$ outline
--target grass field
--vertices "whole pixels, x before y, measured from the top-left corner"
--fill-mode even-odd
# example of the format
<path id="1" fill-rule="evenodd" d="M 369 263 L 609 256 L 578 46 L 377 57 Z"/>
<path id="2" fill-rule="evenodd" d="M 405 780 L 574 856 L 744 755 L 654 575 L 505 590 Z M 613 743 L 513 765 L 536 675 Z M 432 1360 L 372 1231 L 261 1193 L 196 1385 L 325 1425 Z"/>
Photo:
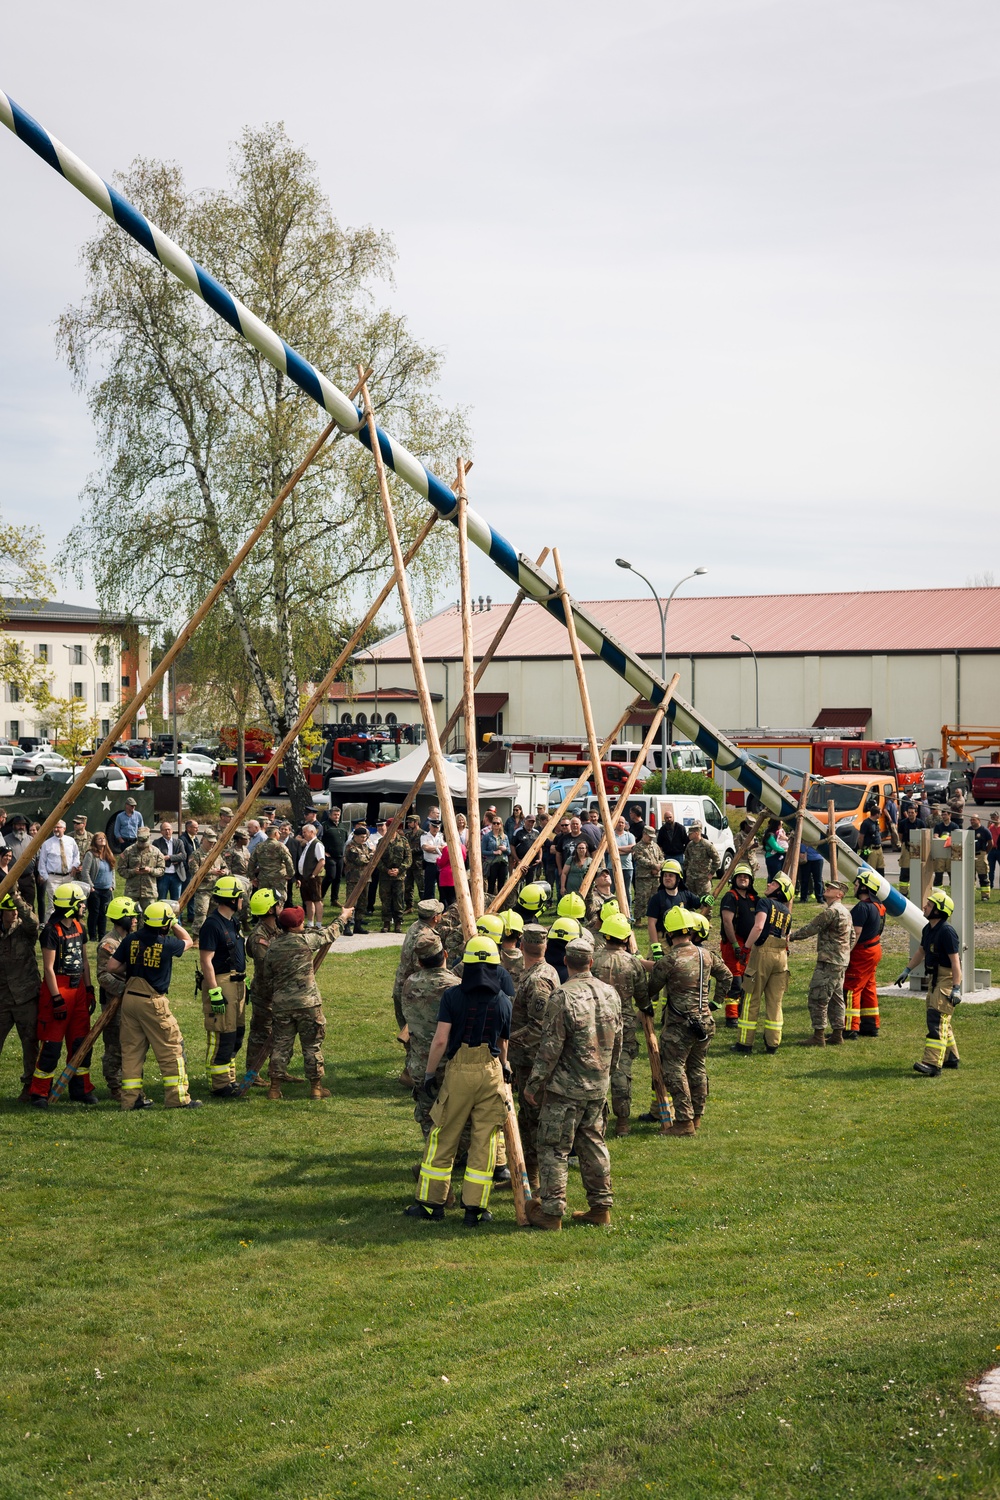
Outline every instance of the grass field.
<path id="1" fill-rule="evenodd" d="M 308 1103 L 300 1085 L 283 1100 L 130 1116 L 62 1104 L 43 1117 L 15 1106 L 17 1053 L 9 1040 L 2 1060 L 3 1222 L 0 1496 L 304 1500 L 332 1497 L 1000 1496 L 999 1426 L 971 1401 L 967 1382 L 1000 1359 L 997 1197 L 999 1005 L 962 1007 L 956 1018 L 963 1068 L 931 1082 L 911 1072 L 925 1028 L 919 1000 L 888 1000 L 882 1039 L 819 1054 L 793 1045 L 809 1028 L 803 1000 L 810 959 L 796 956 L 780 1056 L 736 1057 L 722 1031 L 709 1056 L 712 1091 L 704 1127 L 696 1139 L 659 1139 L 648 1125 L 611 1144 L 616 1200 L 612 1230 L 567 1229 L 559 1236 L 517 1230 L 509 1192 L 494 1197 L 495 1223 L 469 1232 L 457 1212 L 435 1227 L 403 1219 L 420 1140 L 409 1099 L 394 1081 L 400 1065 L 388 995 L 396 955 L 385 950 L 325 963 L 330 1102 Z M 174 1000 L 188 1039 L 194 1091 L 204 1095 L 203 1042 L 187 958 L 175 971 Z"/>

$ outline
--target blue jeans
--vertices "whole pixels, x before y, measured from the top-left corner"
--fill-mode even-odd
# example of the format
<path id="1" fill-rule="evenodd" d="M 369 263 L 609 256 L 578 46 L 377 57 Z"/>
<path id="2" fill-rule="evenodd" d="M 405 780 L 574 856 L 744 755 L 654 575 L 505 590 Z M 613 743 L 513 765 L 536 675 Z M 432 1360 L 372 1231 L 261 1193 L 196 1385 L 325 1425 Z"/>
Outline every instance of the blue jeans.
<path id="1" fill-rule="evenodd" d="M 171 872 L 157 877 L 157 890 L 159 899 L 176 901 L 180 896 L 182 888 L 180 877 L 175 873 Z"/>

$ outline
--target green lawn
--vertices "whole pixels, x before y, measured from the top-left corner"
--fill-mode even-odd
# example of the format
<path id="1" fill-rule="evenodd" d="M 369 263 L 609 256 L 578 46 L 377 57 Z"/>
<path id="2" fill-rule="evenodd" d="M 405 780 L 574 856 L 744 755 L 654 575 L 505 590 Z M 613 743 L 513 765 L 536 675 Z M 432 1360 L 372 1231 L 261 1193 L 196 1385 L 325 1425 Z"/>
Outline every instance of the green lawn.
<path id="1" fill-rule="evenodd" d="M 438 1227 L 403 1219 L 419 1137 L 410 1101 L 394 1081 L 400 1065 L 388 995 L 395 955 L 388 951 L 326 961 L 330 1102 L 313 1105 L 294 1087 L 275 1105 L 255 1091 L 244 1105 L 134 1116 L 61 1104 L 46 1117 L 3 1103 L 3 1355 L 0 1496 L 318 1499 L 322 1497 L 847 1497 L 1000 1495 L 999 1427 L 971 1402 L 967 1382 L 1000 1358 L 996 1197 L 998 1005 L 962 1007 L 956 1019 L 963 1069 L 930 1082 L 912 1073 L 924 1028 L 920 1002 L 900 996 L 886 1003 L 884 1038 L 818 1054 L 793 1045 L 809 1029 L 803 1001 L 810 960 L 796 957 L 783 1049 L 776 1059 L 735 1057 L 723 1031 L 710 1052 L 712 1099 L 698 1138 L 659 1139 L 648 1126 L 611 1145 L 616 1195 L 613 1230 L 568 1229 L 558 1236 L 517 1230 L 509 1192 L 494 1198 L 494 1224 L 469 1232 L 456 1212 Z M 173 987 L 197 1094 L 205 1094 L 202 1035 L 186 959 Z M 7 1041 L 0 1094 L 16 1094 L 16 1048 Z"/>

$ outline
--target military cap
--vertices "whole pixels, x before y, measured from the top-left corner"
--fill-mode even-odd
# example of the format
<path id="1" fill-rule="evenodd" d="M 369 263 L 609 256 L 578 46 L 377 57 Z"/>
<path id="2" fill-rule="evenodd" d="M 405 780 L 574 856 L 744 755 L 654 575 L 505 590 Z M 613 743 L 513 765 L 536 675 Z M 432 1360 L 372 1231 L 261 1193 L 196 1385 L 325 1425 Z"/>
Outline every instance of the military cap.
<path id="1" fill-rule="evenodd" d="M 303 925 L 305 918 L 304 908 L 296 906 L 286 906 L 279 914 L 277 918 L 278 925 L 284 930 L 294 929 Z"/>
<path id="2" fill-rule="evenodd" d="M 431 957 L 442 951 L 443 946 L 435 931 L 430 930 L 419 934 L 415 944 L 415 952 L 417 956 L 423 958 Z"/>
<path id="3" fill-rule="evenodd" d="M 592 941 L 588 942 L 585 938 L 581 937 L 572 940 L 566 945 L 565 954 L 567 962 L 571 962 L 578 966 L 582 966 L 593 957 L 594 946 Z"/>
<path id="4" fill-rule="evenodd" d="M 143 842 L 148 840 L 151 836 L 151 831 L 148 827 L 142 826 L 137 831 L 136 837 L 138 841 Z"/>
<path id="5" fill-rule="evenodd" d="M 824 881 L 824 887 L 832 887 L 838 889 L 843 895 L 849 888 L 848 883 L 840 878 L 835 879 L 831 877 Z"/>
<path id="6" fill-rule="evenodd" d="M 547 929 L 539 923 L 530 923 L 524 927 L 522 935 L 522 943 L 526 946 L 534 949 L 544 947 L 547 940 Z"/>
<path id="7" fill-rule="evenodd" d="M 418 916 L 425 918 L 442 914 L 445 909 L 444 905 L 440 901 L 433 899 L 428 899 L 418 902 L 417 909 Z"/>

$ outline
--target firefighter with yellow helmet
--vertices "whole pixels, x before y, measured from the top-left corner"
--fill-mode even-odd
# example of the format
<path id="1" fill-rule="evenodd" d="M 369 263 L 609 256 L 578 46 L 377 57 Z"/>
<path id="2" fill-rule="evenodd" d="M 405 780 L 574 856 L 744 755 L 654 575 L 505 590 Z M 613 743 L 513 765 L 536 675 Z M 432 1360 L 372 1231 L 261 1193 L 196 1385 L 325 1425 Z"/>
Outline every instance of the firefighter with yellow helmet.
<path id="1" fill-rule="evenodd" d="M 123 995 L 126 981 L 122 973 L 109 971 L 109 963 L 124 940 L 134 932 L 142 916 L 142 908 L 133 898 L 126 896 L 112 898 L 106 914 L 112 928 L 98 944 L 96 958 L 99 998 L 102 1011 Z M 120 1031 L 121 1013 L 120 1005 L 102 1032 L 103 1049 L 102 1070 L 110 1098 L 121 1104 L 122 1062 Z"/>
<path id="2" fill-rule="evenodd" d="M 146 907 L 140 928 L 124 938 L 113 957 L 107 961 L 107 972 L 125 976 L 120 1015 L 120 1037 L 122 1060 L 121 1109 L 127 1111 L 151 1107 L 142 1090 L 144 1062 L 149 1048 L 153 1049 L 164 1083 L 164 1108 L 197 1108 L 202 1101 L 190 1100 L 182 1032 L 169 1006 L 169 990 L 173 961 L 193 946 L 193 940 L 178 922 L 171 903 L 157 900 Z"/>
<path id="3" fill-rule="evenodd" d="M 923 913 L 928 922 L 922 933 L 920 945 L 910 965 L 904 969 L 895 983 L 901 987 L 908 979 L 912 968 L 923 962 L 927 978 L 926 1002 L 927 1032 L 922 1059 L 913 1065 L 915 1071 L 927 1077 L 939 1077 L 943 1068 L 958 1069 L 960 1060 L 951 1020 L 955 1008 L 961 1003 L 963 982 L 959 935 L 949 920 L 954 910 L 954 901 L 942 887 L 932 889 L 923 906 Z"/>
<path id="4" fill-rule="evenodd" d="M 57 1069 L 64 1040 L 69 1059 L 89 1031 L 89 1016 L 95 1005 L 87 947 L 87 930 L 80 918 L 86 909 L 86 896 L 83 887 L 73 881 L 56 886 L 53 897 L 53 910 L 40 935 L 43 963 L 43 977 L 39 991 L 37 1034 L 40 1046 L 29 1090 L 29 1101 L 35 1108 L 47 1108 L 53 1079 Z M 71 1081 L 69 1090 L 70 1100 L 96 1105 L 89 1069 L 89 1055 Z"/>
<path id="5" fill-rule="evenodd" d="M 744 995 L 738 1021 L 738 1040 L 731 1050 L 745 1054 L 752 1054 L 762 999 L 766 1008 L 762 1026 L 766 1052 L 772 1056 L 780 1046 L 783 1024 L 782 1002 L 788 983 L 788 939 L 791 927 L 790 904 L 794 896 L 794 886 L 788 875 L 779 870 L 767 883 L 764 896 L 758 900 L 756 916 L 745 943 L 751 952 L 745 975 L 749 988 Z"/>
<path id="6" fill-rule="evenodd" d="M 207 1067 L 213 1102 L 241 1097 L 236 1082 L 235 1058 L 241 1047 L 245 1031 L 245 981 L 246 967 L 245 946 L 239 920 L 244 894 L 236 876 L 222 875 L 212 886 L 212 907 L 199 932 L 199 962 L 202 979 L 203 1016 L 207 1039 Z"/>

